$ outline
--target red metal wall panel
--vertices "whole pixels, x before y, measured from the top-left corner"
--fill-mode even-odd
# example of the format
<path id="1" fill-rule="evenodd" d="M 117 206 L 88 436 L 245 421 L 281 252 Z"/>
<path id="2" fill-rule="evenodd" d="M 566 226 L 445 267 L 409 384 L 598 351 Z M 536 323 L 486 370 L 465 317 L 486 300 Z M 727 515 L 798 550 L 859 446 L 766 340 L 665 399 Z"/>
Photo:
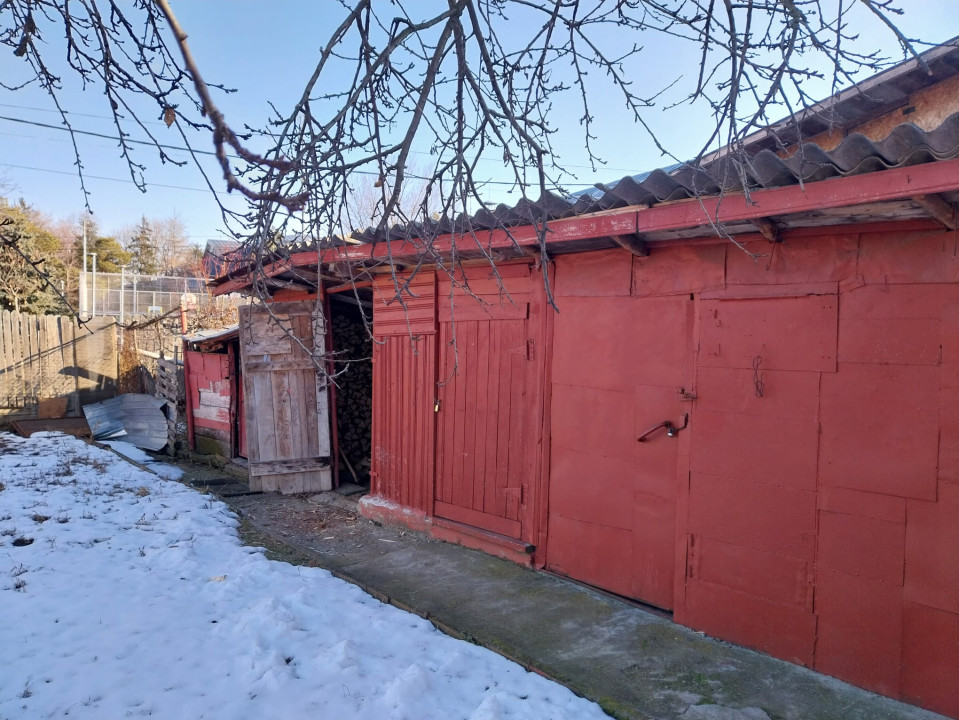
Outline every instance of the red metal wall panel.
<path id="1" fill-rule="evenodd" d="M 940 404 L 939 411 L 940 421 L 938 474 L 941 482 L 959 483 L 959 303 L 952 304 L 950 299 L 943 308 L 941 335 L 942 361 L 940 380 Z"/>
<path id="2" fill-rule="evenodd" d="M 718 584 L 689 579 L 687 583 L 686 604 L 691 626 L 721 638 L 730 639 L 797 664 L 808 666 L 813 665 L 816 623 L 816 616 L 806 610 L 764 600 L 754 594 L 738 592 Z"/>
<path id="3" fill-rule="evenodd" d="M 821 511 L 819 517 L 817 565 L 820 569 L 840 571 L 852 575 L 864 577 L 897 586 L 903 584 L 904 562 L 905 526 L 899 523 L 832 512 Z"/>
<path id="4" fill-rule="evenodd" d="M 959 614 L 959 484 L 941 483 L 937 503 L 908 500 L 905 533 L 905 553 L 906 561 L 905 584 L 905 596 L 907 600 L 953 613 Z"/>
<path id="5" fill-rule="evenodd" d="M 691 533 L 759 550 L 812 561 L 814 556 L 816 525 L 816 494 L 812 492 L 768 484 L 755 483 L 698 472 L 691 472 L 688 529 Z"/>
<path id="6" fill-rule="evenodd" d="M 629 296 L 632 279 L 632 267 L 633 255 L 624 249 L 616 249 L 586 253 L 576 256 L 576 262 L 559 262 L 557 266 L 554 295 L 557 299 L 565 297 L 576 296 L 596 297 L 603 296 Z"/>
<path id="7" fill-rule="evenodd" d="M 902 588 L 897 584 L 883 583 L 837 571 L 821 569 L 816 577 L 816 611 L 818 618 L 818 638 L 816 648 L 815 669 L 828 674 L 838 676 L 879 693 L 898 696 L 900 687 L 900 673 L 899 662 L 902 644 Z"/>
<path id="8" fill-rule="evenodd" d="M 888 365 L 841 363 L 837 374 L 824 374 L 822 378 L 821 433 L 819 471 L 821 484 L 933 501 L 936 497 L 938 446 L 939 368 L 919 365 Z"/>
<path id="9" fill-rule="evenodd" d="M 800 297 L 712 300 L 703 301 L 701 308 L 700 365 L 707 366 L 741 368 L 752 368 L 760 361 L 759 369 L 816 371 L 829 373 L 835 371 L 837 338 L 837 300 L 834 296 L 813 296 Z"/>
<path id="10" fill-rule="evenodd" d="M 727 247 L 723 244 L 675 247 L 666 252 L 651 253 L 648 257 L 635 257 L 633 265 L 632 295 L 639 297 L 663 296 L 694 293 L 711 290 L 719 290 L 725 287 L 725 262 Z"/>
<path id="11" fill-rule="evenodd" d="M 726 271 L 726 282 L 728 286 L 762 284 L 775 285 L 837 281 L 855 276 L 859 246 L 858 234 L 838 233 L 802 237 L 790 236 L 781 244 L 772 245 L 764 241 L 747 243 L 745 252 L 731 248 L 727 254 Z"/>
<path id="12" fill-rule="evenodd" d="M 953 234 L 946 232 L 920 232 L 878 233 L 863 237 L 860 246 L 856 271 L 860 280 L 867 284 L 880 286 L 894 284 L 954 283 L 959 281 L 959 255 L 956 251 L 956 240 Z"/>
<path id="13" fill-rule="evenodd" d="M 959 614 L 951 613 L 906 601 L 903 607 L 903 637 L 901 687 L 903 699 L 952 717 L 959 717 Z"/>

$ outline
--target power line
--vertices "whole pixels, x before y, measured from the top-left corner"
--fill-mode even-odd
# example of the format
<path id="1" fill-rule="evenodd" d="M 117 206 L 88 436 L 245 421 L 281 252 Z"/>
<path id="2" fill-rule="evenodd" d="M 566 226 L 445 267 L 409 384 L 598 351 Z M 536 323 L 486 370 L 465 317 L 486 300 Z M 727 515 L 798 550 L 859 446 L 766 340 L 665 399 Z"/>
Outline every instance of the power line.
<path id="1" fill-rule="evenodd" d="M 56 110 L 11 104 L 0 103 L 0 107 L 41 112 L 61 114 Z M 95 119 L 112 120 L 109 116 L 68 111 L 64 111 L 64 114 Z M 635 168 L 626 168 L 604 167 L 603 169 L 612 172 L 622 172 L 628 174 L 635 174 Z M 572 169 L 583 169 L 593 171 L 593 167 L 589 165 L 577 165 L 569 164 L 563 166 Z M 411 150 L 410 153 L 416 155 L 433 155 L 433 153 L 417 150 Z M 165 124 L 157 121 L 142 121 L 147 125 L 163 126 Z M 484 157 L 480 161 L 489 162 L 499 162 L 496 158 Z M 61 126 L 42 125 L 54 129 L 67 130 Z M 207 151 L 194 151 L 199 153 L 213 155 L 214 153 Z M 102 136 L 112 140 L 117 140 L 116 136 Z M 17 118 L 16 122 L 29 122 Z M 145 143 L 154 146 L 152 142 Z M 73 130 L 78 133 L 83 131 Z M 370 172 L 370 175 L 378 174 Z M 184 148 L 174 148 L 184 150 Z"/>
<path id="2" fill-rule="evenodd" d="M 56 125 L 6 116 L 0 116 L 0 120 L 5 120 L 11 122 L 76 134 L 117 141 L 166 149 L 193 153 L 211 156 L 215 156 L 215 152 L 165 144 L 151 141 L 139 140 L 131 138 L 120 138 L 116 136 L 91 131 L 65 127 L 60 125 Z"/>
<path id="3" fill-rule="evenodd" d="M 69 128 L 51 124 L 0 115 L 1 120 L 59 131 L 94 137 L 101 139 L 111 140 L 119 142 L 121 138 L 111 135 L 90 131 Z M 152 147 L 157 147 L 168 150 L 173 150 L 215 157 L 215 152 L 170 145 L 149 141 L 127 138 L 123 138 L 124 142 Z M 480 185 L 493 185 L 515 187 L 517 183 L 513 181 L 507 181 L 485 180 L 478 183 Z M 359 175 L 379 177 L 379 172 L 355 169 L 352 173 Z M 419 180 L 431 180 L 432 178 L 415 175 L 408 175 L 409 178 Z M 238 158 L 234 155 L 227 155 L 234 160 Z M 99 178 L 109 180 L 111 178 Z"/>
<path id="4" fill-rule="evenodd" d="M 24 170 L 42 172 L 53 174 L 73 176 L 77 176 L 77 171 L 65 171 L 6 163 L 0 163 L 0 167 L 6 167 Z M 210 193 L 209 188 L 200 188 L 154 183 L 151 182 L 144 185 L 162 188 Z M 115 178 L 93 175 L 84 173 L 83 178 L 137 185 L 133 180 L 120 178 Z"/>

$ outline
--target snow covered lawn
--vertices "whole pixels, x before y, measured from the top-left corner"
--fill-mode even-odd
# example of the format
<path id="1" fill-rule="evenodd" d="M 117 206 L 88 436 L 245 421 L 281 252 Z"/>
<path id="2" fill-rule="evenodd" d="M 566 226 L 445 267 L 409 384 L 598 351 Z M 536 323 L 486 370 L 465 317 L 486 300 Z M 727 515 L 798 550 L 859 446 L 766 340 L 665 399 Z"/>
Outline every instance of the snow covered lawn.
<path id="1" fill-rule="evenodd" d="M 235 531 L 238 521 L 226 506 L 178 483 L 138 469 L 109 452 L 64 435 L 42 434 L 26 439 L 0 433 L 0 720 L 54 717 L 112 719 L 146 716 L 179 720 L 263 718 L 382 719 L 606 718 L 596 705 L 484 649 L 446 637 L 422 619 L 382 603 L 322 570 L 269 561 L 260 550 L 241 545 Z"/>

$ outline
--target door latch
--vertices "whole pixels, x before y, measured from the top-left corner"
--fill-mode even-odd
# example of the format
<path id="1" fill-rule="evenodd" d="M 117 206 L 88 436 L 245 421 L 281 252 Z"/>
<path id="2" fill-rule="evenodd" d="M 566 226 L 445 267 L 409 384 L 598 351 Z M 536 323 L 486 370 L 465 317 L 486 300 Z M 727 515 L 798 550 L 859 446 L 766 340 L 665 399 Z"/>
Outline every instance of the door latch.
<path id="1" fill-rule="evenodd" d="M 664 421 L 650 428 L 639 436 L 637 439 L 638 442 L 646 442 L 649 436 L 661 428 L 666 430 L 667 437 L 675 437 L 682 430 L 687 428 L 689 420 L 689 414 L 686 412 L 682 426 L 673 425 L 669 420 Z"/>

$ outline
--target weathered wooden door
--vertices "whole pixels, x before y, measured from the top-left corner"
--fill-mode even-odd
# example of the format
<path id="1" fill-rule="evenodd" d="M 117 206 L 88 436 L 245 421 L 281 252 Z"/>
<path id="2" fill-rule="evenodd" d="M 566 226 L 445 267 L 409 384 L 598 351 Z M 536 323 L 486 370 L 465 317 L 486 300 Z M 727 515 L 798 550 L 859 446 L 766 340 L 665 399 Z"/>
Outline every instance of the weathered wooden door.
<path id="1" fill-rule="evenodd" d="M 240 339 L 249 468 L 251 489 L 291 493 L 324 491 L 331 489 L 329 418 L 327 387 L 323 374 L 317 372 L 314 358 L 322 357 L 324 351 L 325 323 L 321 308 L 311 301 L 240 307 Z"/>
<path id="2" fill-rule="evenodd" d="M 672 609 L 676 542 L 675 516 L 679 477 L 679 456 L 684 430 L 670 432 L 664 422 L 675 428 L 683 427 L 687 407 L 682 391 L 687 385 L 691 301 L 687 295 L 660 298 L 594 297 L 564 298 L 555 321 L 552 374 L 550 478 L 547 565 L 556 572 L 665 609 Z"/>
<path id="3" fill-rule="evenodd" d="M 537 323 L 529 318 L 534 289 L 530 266 L 500 266 L 502 282 L 490 276 L 489 267 L 467 269 L 462 280 L 470 289 L 454 288 L 450 278 L 439 279 L 437 289 L 438 343 L 438 373 L 434 516 L 517 539 L 524 538 L 526 496 L 535 476 L 539 445 L 539 396 L 535 346 Z"/>

